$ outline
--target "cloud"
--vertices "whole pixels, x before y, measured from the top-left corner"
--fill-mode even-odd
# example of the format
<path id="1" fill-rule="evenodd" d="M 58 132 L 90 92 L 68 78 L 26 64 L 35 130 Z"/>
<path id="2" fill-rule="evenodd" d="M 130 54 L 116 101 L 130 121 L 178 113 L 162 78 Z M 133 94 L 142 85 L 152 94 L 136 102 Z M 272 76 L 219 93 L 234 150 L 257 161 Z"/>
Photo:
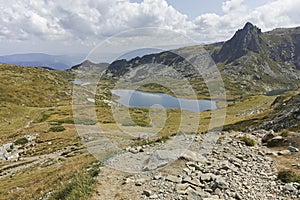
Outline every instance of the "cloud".
<path id="1" fill-rule="evenodd" d="M 0 0 L 0 41 L 52 41 L 70 43 L 74 41 L 83 45 L 94 45 L 101 40 L 113 35 L 132 28 L 155 27 L 164 28 L 185 34 L 200 42 L 214 42 L 224 40 L 233 35 L 236 29 L 241 28 L 248 20 L 257 25 L 265 31 L 278 27 L 300 26 L 300 0 L 270 0 L 265 5 L 252 9 L 248 8 L 245 0 L 228 0 L 220 4 L 223 14 L 210 13 L 206 13 L 199 16 L 194 19 L 190 19 L 184 14 L 180 12 L 168 4 L 166 0 L 145 0 L 140 3 L 133 3 L 128 0 L 67 0 L 63 1 L 47 0 L 11 0 L 8 4 L 6 0 Z"/>
<path id="2" fill-rule="evenodd" d="M 266 30 L 271 29 L 278 27 L 292 27 L 299 26 L 300 22 L 300 0 L 286 0 L 284 1 L 276 0 L 257 8 L 253 11 L 250 14 L 248 19 L 252 21 L 262 28 Z"/>
<path id="3" fill-rule="evenodd" d="M 15 0 L 10 2 L 10 4 L 5 3 L 4 0 L 0 0 L 0 4 L 5 5 L 4 12 L 0 13 L 1 23 L 0 34 L 10 39 L 19 39 L 18 35 L 23 35 L 23 39 L 27 37 L 35 36 L 39 38 L 54 40 L 59 39 L 64 40 L 69 38 L 82 40 L 95 38 L 103 36 L 109 36 L 130 28 L 151 27 L 162 27 L 184 32 L 194 25 L 187 20 L 187 16 L 179 12 L 167 4 L 166 0 L 146 0 L 141 3 L 132 3 L 128 0 L 119 1 L 115 0 L 90 0 L 86 2 L 79 0 L 73 0 L 59 1 L 55 2 L 50 0 L 38 1 L 29 1 Z M 15 35 L 7 34 L 13 31 Z"/>
<path id="4" fill-rule="evenodd" d="M 199 38 L 206 42 L 211 42 L 224 40 L 234 34 L 235 30 L 240 28 L 248 21 L 253 23 L 260 27 L 264 31 L 272 30 L 272 29 L 280 27 L 294 27 L 300 25 L 300 0 L 288 0 L 284 1 L 278 0 L 271 0 L 266 4 L 262 6 L 256 8 L 252 10 L 245 5 L 243 0 L 228 0 L 222 4 L 222 9 L 224 13 L 222 15 L 218 15 L 213 13 L 209 13 L 201 15 L 194 19 L 193 22 L 197 27 L 193 30 L 199 34 Z"/>
<path id="5" fill-rule="evenodd" d="M 241 4 L 245 1 L 243 0 L 228 0 L 222 3 L 222 9 L 224 13 L 228 13 L 237 11 L 244 10 L 245 8 L 245 6 Z"/>

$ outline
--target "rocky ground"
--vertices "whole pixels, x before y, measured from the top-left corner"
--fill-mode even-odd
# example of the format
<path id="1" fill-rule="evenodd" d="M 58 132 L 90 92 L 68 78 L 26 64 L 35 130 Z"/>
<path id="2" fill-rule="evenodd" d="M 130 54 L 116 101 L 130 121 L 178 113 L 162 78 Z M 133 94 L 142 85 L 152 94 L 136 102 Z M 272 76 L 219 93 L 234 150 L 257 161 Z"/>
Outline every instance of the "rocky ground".
<path id="1" fill-rule="evenodd" d="M 257 131 L 247 135 L 257 142 L 255 146 L 248 146 L 242 140 L 244 133 L 237 132 L 231 133 L 225 132 L 219 133 L 216 142 L 210 144 L 206 142 L 206 135 L 182 135 L 176 138 L 172 138 L 165 143 L 157 143 L 140 147 L 130 147 L 125 151 L 108 160 L 99 177 L 99 182 L 93 199 L 204 199 L 208 200 L 225 199 L 300 199 L 300 184 L 296 183 L 284 183 L 277 179 L 277 171 L 275 167 L 274 156 L 283 156 L 293 152 L 273 151 L 262 145 L 261 139 L 267 134 L 271 134 L 264 131 Z M 189 149 L 183 152 L 183 149 L 169 148 L 171 144 L 182 144 Z M 209 154 L 203 156 L 203 150 L 207 148 L 211 149 Z M 191 142 L 191 138 L 195 139 Z"/>

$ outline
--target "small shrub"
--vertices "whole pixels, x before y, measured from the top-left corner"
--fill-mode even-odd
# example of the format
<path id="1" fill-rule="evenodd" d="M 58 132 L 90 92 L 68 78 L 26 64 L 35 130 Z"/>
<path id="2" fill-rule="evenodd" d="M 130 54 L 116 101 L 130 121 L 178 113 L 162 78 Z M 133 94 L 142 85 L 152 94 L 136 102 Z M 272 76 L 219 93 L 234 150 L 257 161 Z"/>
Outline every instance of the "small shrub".
<path id="1" fill-rule="evenodd" d="M 84 118 L 80 118 L 78 119 L 74 119 L 74 122 L 77 124 L 89 125 L 93 125 L 97 124 L 98 121 L 93 119 Z"/>
<path id="2" fill-rule="evenodd" d="M 58 124 L 64 124 L 62 123 L 70 124 L 74 124 L 74 119 L 68 118 L 64 119 L 61 119 L 53 121 L 56 122 Z"/>
<path id="3" fill-rule="evenodd" d="M 281 136 L 284 137 L 288 137 L 289 133 L 287 130 L 283 130 L 281 133 Z"/>
<path id="4" fill-rule="evenodd" d="M 43 114 L 38 117 L 38 118 L 34 120 L 34 123 L 39 123 L 44 122 L 51 116 L 49 114 L 43 113 Z"/>
<path id="5" fill-rule="evenodd" d="M 248 137 L 244 136 L 242 139 L 243 143 L 244 141 L 246 145 L 249 146 L 254 146 L 255 145 L 255 141 L 252 139 Z"/>
<path id="6" fill-rule="evenodd" d="M 22 138 L 17 139 L 14 143 L 17 145 L 23 145 L 29 142 L 27 138 L 24 137 Z"/>
<path id="7" fill-rule="evenodd" d="M 296 182 L 300 183 L 300 176 L 299 176 L 294 172 L 290 170 L 286 169 L 282 169 L 284 170 L 280 170 L 278 173 L 277 179 L 278 178 L 280 180 L 285 183 Z"/>
<path id="8" fill-rule="evenodd" d="M 54 126 L 49 129 L 49 131 L 56 132 L 61 132 L 65 130 L 64 126 L 58 125 L 59 126 Z"/>

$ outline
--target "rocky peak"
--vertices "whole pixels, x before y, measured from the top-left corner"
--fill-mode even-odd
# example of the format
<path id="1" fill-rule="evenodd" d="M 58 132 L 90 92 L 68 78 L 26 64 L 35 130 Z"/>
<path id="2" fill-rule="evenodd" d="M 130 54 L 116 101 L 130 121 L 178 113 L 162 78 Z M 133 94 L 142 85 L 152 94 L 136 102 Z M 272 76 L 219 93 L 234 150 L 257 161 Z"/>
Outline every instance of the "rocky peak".
<path id="1" fill-rule="evenodd" d="M 248 51 L 252 51 L 258 53 L 261 49 L 261 45 L 263 41 L 261 37 L 262 33 L 260 29 L 249 22 L 247 22 L 244 27 L 243 29 L 238 30 L 232 38 L 226 42 L 225 42 L 220 51 L 214 54 L 213 56 L 216 62 L 224 62 L 229 63 L 242 56 L 246 54 L 247 54 Z"/>

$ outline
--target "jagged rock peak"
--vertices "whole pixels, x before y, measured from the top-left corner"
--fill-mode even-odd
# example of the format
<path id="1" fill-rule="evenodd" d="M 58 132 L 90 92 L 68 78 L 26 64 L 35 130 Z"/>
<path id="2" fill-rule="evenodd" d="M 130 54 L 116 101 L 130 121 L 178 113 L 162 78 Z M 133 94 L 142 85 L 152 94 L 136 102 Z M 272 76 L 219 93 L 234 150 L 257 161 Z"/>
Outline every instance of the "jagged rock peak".
<path id="1" fill-rule="evenodd" d="M 256 32 L 261 33 L 261 29 L 260 29 L 256 26 L 251 23 L 252 22 L 247 22 L 242 30 L 250 31 L 253 30 L 258 31 Z"/>
<path id="2" fill-rule="evenodd" d="M 263 41 L 261 37 L 262 33 L 260 29 L 249 22 L 247 22 L 244 27 L 243 29 L 238 30 L 235 34 L 230 40 L 226 41 L 219 52 L 214 55 L 214 58 L 216 62 L 227 62 L 227 63 L 231 62 L 240 57 L 246 55 L 248 51 L 252 51 L 258 53 L 261 49 L 261 45 Z"/>

